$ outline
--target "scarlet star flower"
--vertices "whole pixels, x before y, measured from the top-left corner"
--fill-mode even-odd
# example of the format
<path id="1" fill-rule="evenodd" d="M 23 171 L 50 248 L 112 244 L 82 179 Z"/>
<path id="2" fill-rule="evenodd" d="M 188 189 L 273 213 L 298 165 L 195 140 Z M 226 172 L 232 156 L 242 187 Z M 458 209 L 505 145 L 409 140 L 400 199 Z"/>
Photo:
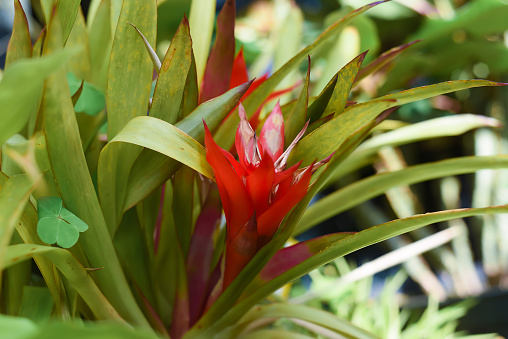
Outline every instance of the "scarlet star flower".
<path id="1" fill-rule="evenodd" d="M 206 157 L 213 169 L 223 206 L 227 224 L 225 264 L 223 287 L 225 289 L 241 271 L 259 249 L 270 241 L 285 216 L 306 194 L 312 174 L 312 170 L 328 161 L 330 157 L 316 164 L 300 169 L 301 161 L 286 170 L 286 165 L 289 154 L 303 135 L 307 127 L 307 123 L 285 152 L 284 149 L 284 125 L 282 113 L 278 102 L 262 128 L 259 139 L 249 122 L 242 104 L 238 107 L 241 120 L 236 133 L 235 145 L 239 158 L 239 162 L 227 151 L 219 147 L 214 141 L 208 128 L 205 123 L 205 135 Z"/>

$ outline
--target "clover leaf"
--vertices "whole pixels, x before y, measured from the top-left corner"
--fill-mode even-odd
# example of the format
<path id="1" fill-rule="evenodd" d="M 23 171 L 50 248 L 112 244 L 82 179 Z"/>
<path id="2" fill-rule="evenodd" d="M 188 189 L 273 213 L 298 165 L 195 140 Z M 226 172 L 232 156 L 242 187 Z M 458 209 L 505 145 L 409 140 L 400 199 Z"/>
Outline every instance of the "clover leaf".
<path id="1" fill-rule="evenodd" d="M 50 196 L 48 197 L 42 197 L 37 200 L 38 212 L 38 219 L 37 232 L 41 240 L 48 244 L 52 244 L 57 243 L 60 247 L 69 248 L 73 246 L 77 241 L 79 237 L 79 233 L 88 230 L 88 225 L 63 206 L 62 198 Z"/>

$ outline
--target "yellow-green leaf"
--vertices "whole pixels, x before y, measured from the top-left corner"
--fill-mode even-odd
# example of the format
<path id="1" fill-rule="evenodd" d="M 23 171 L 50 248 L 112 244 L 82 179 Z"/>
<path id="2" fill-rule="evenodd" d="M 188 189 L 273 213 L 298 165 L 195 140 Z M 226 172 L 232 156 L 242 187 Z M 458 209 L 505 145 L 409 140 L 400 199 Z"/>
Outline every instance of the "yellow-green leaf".
<path id="1" fill-rule="evenodd" d="M 149 116 L 161 119 L 171 124 L 174 124 L 181 119 L 182 115 L 183 98 L 185 91 L 186 79 L 192 63 L 192 42 L 190 36 L 188 20 L 184 17 L 173 39 L 162 64 L 154 93 Z"/>
<path id="2" fill-rule="evenodd" d="M 137 145 L 159 152 L 188 166 L 207 177 L 213 179 L 213 170 L 206 160 L 206 152 L 203 146 L 195 140 L 174 126 L 162 120 L 147 116 L 145 117 L 138 117 L 130 121 L 111 142 L 124 142 Z"/>
<path id="3" fill-rule="evenodd" d="M 19 0 L 15 0 L 14 3 L 15 11 L 13 27 L 7 50 L 5 62 L 5 67 L 6 67 L 13 62 L 25 58 L 30 58 L 32 55 L 32 47 L 28 23 L 26 16 Z"/>
<path id="4" fill-rule="evenodd" d="M 110 140 L 134 117 L 147 114 L 153 69 L 152 61 L 146 50 L 143 42 L 139 37 L 137 33 L 128 23 L 135 25 L 144 35 L 151 45 L 155 47 L 156 25 L 156 0 L 150 0 L 144 1 L 124 0 L 114 39 L 110 59 L 106 98 L 108 110 L 108 139 Z"/>

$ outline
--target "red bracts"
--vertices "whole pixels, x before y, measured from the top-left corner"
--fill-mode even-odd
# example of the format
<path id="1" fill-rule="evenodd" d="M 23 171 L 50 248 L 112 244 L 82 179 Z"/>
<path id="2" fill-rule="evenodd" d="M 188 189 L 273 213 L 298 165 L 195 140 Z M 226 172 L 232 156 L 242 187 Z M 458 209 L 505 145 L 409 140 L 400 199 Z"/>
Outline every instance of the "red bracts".
<path id="1" fill-rule="evenodd" d="M 239 106 L 240 123 L 237 130 L 235 144 L 239 158 L 239 162 L 227 151 L 219 147 L 214 140 L 205 123 L 205 143 L 207 160 L 213 168 L 224 210 L 227 224 L 227 233 L 223 289 L 228 286 L 262 246 L 270 241 L 284 218 L 289 212 L 306 194 L 310 181 L 314 165 L 298 170 L 300 163 L 286 169 L 286 164 L 289 154 L 305 131 L 307 123 L 286 151 L 284 151 L 284 125 L 282 113 L 278 102 L 262 128 L 259 138 L 249 123 L 243 105 Z"/>

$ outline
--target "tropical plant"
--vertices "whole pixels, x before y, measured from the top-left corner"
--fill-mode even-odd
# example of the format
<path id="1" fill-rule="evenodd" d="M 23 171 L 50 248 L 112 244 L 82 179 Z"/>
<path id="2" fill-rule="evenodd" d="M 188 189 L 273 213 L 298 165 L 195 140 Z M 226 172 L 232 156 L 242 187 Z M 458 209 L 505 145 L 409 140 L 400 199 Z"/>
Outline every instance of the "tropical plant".
<path id="1" fill-rule="evenodd" d="M 2 160 L 0 179 L 0 266 L 3 270 L 2 312 L 19 318 L 1 317 L 2 327 L 23 338 L 88 333 L 112 337 L 111 330 L 121 337 L 159 336 L 177 338 L 236 337 L 253 321 L 268 317 L 291 317 L 314 323 L 349 337 L 376 338 L 372 334 L 323 311 L 297 306 L 264 307 L 256 305 L 285 284 L 330 261 L 367 246 L 436 222 L 477 215 L 508 212 L 508 206 L 439 211 L 396 220 L 357 232 L 330 234 L 285 247 L 289 239 L 316 224 L 322 214 L 337 212 L 397 185 L 484 169 L 507 167 L 508 159 L 502 156 L 451 159 L 375 176 L 348 185 L 316 207 L 306 208 L 313 197 L 335 179 L 364 166 L 379 149 L 443 135 L 452 135 L 481 126 L 498 126 L 498 121 L 474 115 L 459 115 L 445 121 L 435 121 L 432 129 L 408 126 L 368 138 L 397 106 L 470 87 L 505 85 L 487 80 L 450 81 L 394 93 L 356 104 L 347 100 L 354 85 L 402 52 L 404 47 L 386 53 L 362 68 L 366 52 L 359 55 L 337 72 L 316 97 L 309 96 L 311 54 L 360 14 L 385 1 L 369 4 L 341 18 L 269 76 L 249 81 L 242 52 L 235 57 L 235 0 L 228 0 L 218 15 L 214 46 L 208 52 L 214 25 L 215 0 L 192 0 L 189 19 L 184 17 L 161 63 L 155 52 L 157 1 L 95 1 L 86 23 L 78 1 L 41 1 L 46 27 L 32 48 L 23 9 L 16 0 L 16 18 L 0 89 Z M 261 109 L 270 99 L 296 90 L 295 86 L 276 91 L 278 85 L 305 61 L 308 71 L 298 94 L 264 120 Z M 83 319 L 116 321 L 116 328 L 81 325 Z M 253 338 L 279 333 L 271 328 L 248 333 Z M 40 275 L 32 276 L 29 258 L 35 259 Z M 49 318 L 64 320 L 71 324 L 46 324 Z M 230 153 L 234 144 L 240 162 Z M 141 330 L 127 334 L 129 325 Z M 285 333 L 293 338 L 303 334 Z M 254 131 L 261 126 L 259 139 Z"/>

